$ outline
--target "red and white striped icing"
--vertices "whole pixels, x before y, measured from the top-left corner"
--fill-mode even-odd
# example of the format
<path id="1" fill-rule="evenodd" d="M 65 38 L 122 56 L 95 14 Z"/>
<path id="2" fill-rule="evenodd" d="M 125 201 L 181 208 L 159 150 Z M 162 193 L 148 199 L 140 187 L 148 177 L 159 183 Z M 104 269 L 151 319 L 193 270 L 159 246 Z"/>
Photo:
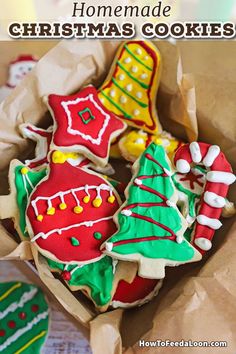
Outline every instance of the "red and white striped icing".
<path id="1" fill-rule="evenodd" d="M 218 146 L 200 142 L 192 142 L 192 143 L 181 146 L 177 151 L 174 158 L 174 163 L 179 173 L 187 173 L 191 170 L 191 165 L 200 164 L 207 168 L 206 183 L 201 200 L 195 227 L 193 238 L 193 242 L 202 253 L 209 250 L 212 246 L 212 240 L 215 230 L 219 229 L 222 225 L 219 219 L 223 208 L 225 204 L 225 198 L 229 189 L 229 185 L 235 182 L 235 176 L 232 172 L 231 166 Z"/>

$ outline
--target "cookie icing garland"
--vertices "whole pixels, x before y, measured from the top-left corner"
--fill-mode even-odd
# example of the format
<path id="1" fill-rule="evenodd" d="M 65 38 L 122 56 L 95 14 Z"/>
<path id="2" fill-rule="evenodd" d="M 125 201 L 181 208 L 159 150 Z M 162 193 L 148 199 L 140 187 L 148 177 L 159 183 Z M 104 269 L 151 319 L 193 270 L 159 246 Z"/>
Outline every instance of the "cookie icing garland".
<path id="1" fill-rule="evenodd" d="M 59 271 L 62 277 L 68 284 L 73 291 L 81 289 L 86 289 L 96 306 L 101 307 L 106 305 L 110 303 L 114 277 L 113 261 L 111 257 L 106 256 L 96 262 L 81 266 L 75 265 L 64 264 L 60 263 L 47 259 L 47 261 L 52 271 Z"/>
<path id="2" fill-rule="evenodd" d="M 0 351 L 2 354 L 11 352 L 17 353 L 28 352 L 39 353 L 40 349 L 44 342 L 48 331 L 48 315 L 49 317 L 48 306 L 41 290 L 36 286 L 19 282 L 0 283 Z"/>
<path id="3" fill-rule="evenodd" d="M 96 89 L 90 86 L 71 96 L 48 95 L 47 104 L 55 123 L 54 125 L 53 140 L 51 146 L 52 149 L 75 152 L 84 155 L 95 163 L 101 166 L 105 166 L 108 161 L 110 147 L 111 141 L 123 132 L 127 125 L 119 119 L 102 105 L 98 97 Z"/>
<path id="4" fill-rule="evenodd" d="M 139 275 L 143 277 L 152 278 L 163 278 L 165 265 L 175 265 L 183 263 L 195 261 L 201 259 L 201 255 L 184 239 L 183 234 L 187 226 L 186 222 L 176 207 L 176 199 L 175 191 L 171 177 L 171 172 L 169 162 L 162 146 L 152 143 L 145 151 L 140 159 L 135 166 L 136 173 L 134 177 L 126 191 L 127 196 L 127 200 L 125 204 L 124 203 L 116 216 L 119 231 L 115 234 L 105 243 L 106 253 L 119 259 L 125 259 L 139 262 Z M 147 268 L 144 263 L 150 265 Z"/>
<path id="5" fill-rule="evenodd" d="M 68 162 L 60 163 L 54 163 L 51 161 L 49 167 L 49 175 L 39 183 L 30 198 L 27 211 L 27 224 L 32 241 L 36 244 L 42 254 L 53 260 L 64 263 L 74 263 L 81 264 L 90 263 L 100 259 L 104 256 L 100 250 L 100 245 L 112 234 L 116 231 L 116 226 L 112 219 L 113 215 L 120 205 L 120 199 L 118 195 L 111 185 L 105 179 L 91 171 L 71 166 Z M 102 235 L 100 239 L 94 237 L 95 231 Z M 73 243 L 71 238 L 78 239 L 78 244 Z M 53 151 L 51 159 L 53 160 Z"/>
<path id="6" fill-rule="evenodd" d="M 155 110 L 155 103 L 157 90 L 161 72 L 161 57 L 158 49 L 149 42 L 145 41 L 128 41 L 121 45 L 117 53 L 110 71 L 107 78 L 102 86 L 99 90 L 99 97 L 102 102 L 108 109 L 121 118 L 126 120 L 128 124 L 152 133 L 160 132 L 161 128 L 157 114 Z"/>
<path id="7" fill-rule="evenodd" d="M 235 180 L 235 176 L 232 172 L 231 166 L 218 146 L 199 142 L 200 143 L 194 142 L 180 147 L 175 154 L 174 162 L 178 171 L 181 173 L 187 173 L 191 170 L 191 165 L 197 163 L 202 165 L 207 169 L 206 178 L 203 194 L 203 198 L 201 199 L 195 226 L 193 233 L 193 241 L 202 254 L 203 253 L 212 247 L 212 239 L 216 229 L 220 228 L 221 224 L 219 220 L 222 210 L 222 208 L 225 204 L 224 200 L 227 194 L 230 183 L 231 185 Z"/>

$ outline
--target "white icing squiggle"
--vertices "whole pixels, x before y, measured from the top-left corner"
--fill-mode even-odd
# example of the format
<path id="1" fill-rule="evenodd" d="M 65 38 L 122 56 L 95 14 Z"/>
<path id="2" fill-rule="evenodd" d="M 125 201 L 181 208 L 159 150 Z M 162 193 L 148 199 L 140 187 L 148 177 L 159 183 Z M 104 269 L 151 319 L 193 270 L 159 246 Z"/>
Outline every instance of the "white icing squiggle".
<path id="1" fill-rule="evenodd" d="M 190 165 L 186 160 L 182 159 L 178 159 L 180 160 L 177 160 L 176 165 L 177 171 L 181 173 L 187 173 L 189 172 L 191 168 L 190 169 Z"/>
<path id="2" fill-rule="evenodd" d="M 211 145 L 213 146 L 210 146 L 206 155 L 203 160 L 203 164 L 207 167 L 211 167 L 213 164 L 215 160 L 218 156 L 220 154 L 220 150 L 219 146 L 215 145 Z"/>
<path id="3" fill-rule="evenodd" d="M 66 227 L 60 229 L 56 229 L 52 230 L 45 234 L 46 233 L 41 232 L 34 236 L 31 240 L 31 242 L 33 242 L 37 240 L 39 238 L 47 239 L 49 236 L 55 233 L 61 234 L 64 231 L 70 230 L 70 229 L 82 226 L 91 227 L 95 224 L 99 222 L 104 221 L 110 220 L 114 217 L 110 216 L 108 217 L 106 217 L 92 221 L 86 221 L 76 224 L 70 225 Z"/>
<path id="4" fill-rule="evenodd" d="M 30 322 L 24 327 L 18 330 L 3 343 L 0 346 L 0 352 L 1 352 L 7 348 L 8 346 L 14 342 L 16 342 L 17 339 L 30 330 L 38 323 L 42 320 L 46 319 L 48 316 L 49 312 L 47 311 L 43 312 L 38 315 Z"/>
<path id="5" fill-rule="evenodd" d="M 113 247 L 113 243 L 111 242 L 106 242 L 105 245 L 106 250 L 108 251 L 112 251 Z"/>
<path id="6" fill-rule="evenodd" d="M 196 246 L 197 246 L 204 251 L 207 251 L 211 249 L 212 245 L 211 241 L 208 239 L 201 237 L 194 239 L 194 242 Z"/>
<path id="7" fill-rule="evenodd" d="M 236 178 L 234 174 L 229 172 L 219 171 L 209 171 L 207 174 L 207 181 L 212 182 L 218 183 L 222 183 L 228 185 L 229 185 L 235 182 Z"/>
<path id="8" fill-rule="evenodd" d="M 222 225 L 222 223 L 217 219 L 208 217 L 202 214 L 201 214 L 197 216 L 197 222 L 202 225 L 210 227 L 210 228 L 215 230 L 219 229 Z"/>
<path id="9" fill-rule="evenodd" d="M 26 302 L 30 301 L 36 294 L 38 291 L 38 289 L 37 288 L 33 288 L 28 292 L 24 293 L 20 299 L 20 300 L 21 301 L 12 303 L 2 312 L 0 312 L 0 320 L 1 320 L 5 317 L 10 313 L 15 311 L 19 308 L 22 308 Z"/>
<path id="10" fill-rule="evenodd" d="M 210 206 L 217 208 L 222 208 L 224 207 L 226 203 L 225 198 L 216 194 L 212 192 L 206 191 L 204 194 L 204 201 Z"/>
<path id="11" fill-rule="evenodd" d="M 191 157 L 194 163 L 198 163 L 201 162 L 202 158 L 200 147 L 198 143 L 196 142 L 192 142 L 189 146 Z"/>

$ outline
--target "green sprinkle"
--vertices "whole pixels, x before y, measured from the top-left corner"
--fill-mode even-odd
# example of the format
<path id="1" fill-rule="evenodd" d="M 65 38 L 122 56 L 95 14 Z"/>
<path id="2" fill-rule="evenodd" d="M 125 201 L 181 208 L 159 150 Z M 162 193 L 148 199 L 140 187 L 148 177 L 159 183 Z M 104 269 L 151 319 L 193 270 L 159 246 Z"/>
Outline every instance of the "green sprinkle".
<path id="1" fill-rule="evenodd" d="M 71 237 L 70 241 L 71 239 L 71 244 L 74 246 L 79 246 L 80 244 L 79 239 L 78 241 L 75 237 Z"/>
<path id="2" fill-rule="evenodd" d="M 95 239 L 100 240 L 102 238 L 102 234 L 99 232 L 95 232 L 93 235 Z"/>

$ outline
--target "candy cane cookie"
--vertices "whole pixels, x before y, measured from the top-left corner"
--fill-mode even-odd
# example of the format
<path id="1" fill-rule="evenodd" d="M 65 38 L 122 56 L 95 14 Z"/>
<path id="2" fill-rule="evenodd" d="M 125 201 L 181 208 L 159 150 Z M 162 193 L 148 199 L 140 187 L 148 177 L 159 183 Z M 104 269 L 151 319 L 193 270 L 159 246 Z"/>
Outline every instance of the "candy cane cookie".
<path id="1" fill-rule="evenodd" d="M 175 165 L 179 173 L 187 174 L 191 171 L 191 166 L 200 165 L 207 169 L 206 177 L 206 181 L 200 203 L 195 223 L 193 243 L 202 254 L 212 248 L 212 239 L 216 230 L 220 228 L 222 225 L 219 219 L 221 215 L 222 209 L 225 206 L 227 193 L 230 185 L 235 182 L 235 176 L 232 172 L 231 166 L 224 155 L 220 150 L 219 146 L 200 142 L 193 142 L 180 147 L 177 151 L 174 158 Z"/>

